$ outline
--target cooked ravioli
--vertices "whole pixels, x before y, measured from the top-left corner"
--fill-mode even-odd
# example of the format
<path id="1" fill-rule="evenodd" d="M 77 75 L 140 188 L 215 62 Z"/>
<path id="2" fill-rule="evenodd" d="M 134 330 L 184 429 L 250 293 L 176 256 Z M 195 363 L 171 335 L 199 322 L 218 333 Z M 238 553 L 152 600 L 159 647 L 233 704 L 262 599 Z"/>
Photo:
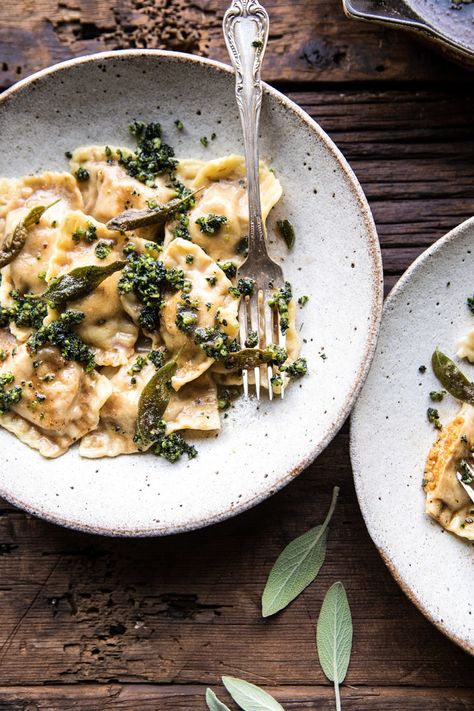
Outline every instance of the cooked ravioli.
<path id="1" fill-rule="evenodd" d="M 127 454 L 139 451 L 133 439 L 135 431 L 140 396 L 144 387 L 157 371 L 150 361 L 137 374 L 131 370 L 135 359 L 131 359 L 128 363 L 120 368 L 111 378 L 112 393 L 102 409 L 98 428 L 83 438 L 80 447 L 80 454 L 85 457 L 94 458 L 107 456 L 112 457 L 122 454 Z M 169 404 L 163 416 L 167 425 L 166 434 L 181 430 L 189 429 L 202 431 L 217 430 L 221 427 L 218 411 L 216 385 L 205 375 L 182 388 L 179 392 L 172 392 Z"/>
<path id="2" fill-rule="evenodd" d="M 115 366 L 125 363 L 132 354 L 138 334 L 138 328 L 124 310 L 117 287 L 121 272 L 116 272 L 107 278 L 87 296 L 68 304 L 72 308 L 82 311 L 85 315 L 85 320 L 76 329 L 79 336 L 93 349 L 97 364 Z M 103 266 L 118 261 L 123 261 L 124 236 L 119 233 L 110 231 L 103 225 L 79 211 L 69 213 L 61 225 L 59 234 L 52 253 L 46 277 L 48 281 L 79 267 L 94 265 Z M 105 258 L 99 259 L 96 254 L 96 248 L 99 243 L 106 244 L 110 251 Z M 94 241 L 89 241 L 83 235 L 92 228 L 95 232 Z"/>
<path id="3" fill-rule="evenodd" d="M 429 452 L 425 466 L 424 487 L 426 494 L 426 512 L 446 529 L 463 538 L 474 541 L 474 505 L 456 477 L 460 461 L 471 457 L 471 448 L 474 443 L 474 407 L 468 404 L 464 404 L 459 413 L 448 425 L 443 428 L 438 439 Z"/>
<path id="4" fill-rule="evenodd" d="M 192 190 L 202 190 L 196 196 L 196 205 L 189 213 L 189 231 L 192 241 L 200 246 L 215 260 L 231 260 L 237 264 L 243 262 L 242 240 L 248 236 L 248 203 L 245 165 L 244 158 L 235 154 L 224 158 L 208 162 L 201 166 L 190 186 Z M 260 167 L 260 181 L 263 219 L 266 220 L 271 209 L 279 200 L 282 190 L 278 178 L 261 162 Z M 226 222 L 213 235 L 203 232 L 197 221 L 210 215 L 218 215 L 226 218 Z M 167 230 L 166 243 L 173 239 L 173 227 Z"/>
<path id="5" fill-rule="evenodd" d="M 20 180 L 0 181 L 0 192 L 9 197 L 4 208 L 5 213 L 3 230 L 5 234 L 11 233 L 33 207 L 40 205 L 46 206 L 58 201 L 44 213 L 39 222 L 28 229 L 28 237 L 20 254 L 2 270 L 2 279 L 0 287 L 0 301 L 4 306 L 12 305 L 11 291 L 16 290 L 21 293 L 38 294 L 45 290 L 45 277 L 52 251 L 60 231 L 61 224 L 70 210 L 82 208 L 82 198 L 75 181 L 69 173 L 57 173 L 48 172 L 35 176 L 28 176 Z M 20 340 L 25 340 L 31 330 L 19 328 L 12 324 L 11 329 Z"/>
<path id="6" fill-rule="evenodd" d="M 91 145 L 78 148 L 74 151 L 70 164 L 71 173 L 76 176 L 78 170 L 82 169 L 87 171 L 89 178 L 78 183 L 84 199 L 84 211 L 100 222 L 105 223 L 125 210 L 146 208 L 149 201 L 154 201 L 160 204 L 165 203 L 176 196 L 176 191 L 173 187 L 169 187 L 169 176 L 165 175 L 156 177 L 154 181 L 155 187 L 151 188 L 128 175 L 126 171 L 118 162 L 117 149 L 125 155 L 129 155 L 133 152 L 124 147 L 110 147 L 108 152 L 104 146 Z M 136 230 L 137 235 L 146 238 L 151 238 L 156 230 L 152 226 Z"/>
<path id="7" fill-rule="evenodd" d="M 217 319 L 223 331 L 233 339 L 237 336 L 239 328 L 237 318 L 239 300 L 228 292 L 232 284 L 215 262 L 197 244 L 178 238 L 169 243 L 163 254 L 163 261 L 167 268 L 181 268 L 192 286 L 188 296 L 196 303 L 196 327 L 214 327 Z M 191 336 L 180 330 L 176 321 L 183 299 L 183 294 L 179 291 L 168 297 L 162 312 L 162 335 L 165 345 L 173 355 L 179 353 L 177 372 L 172 381 L 174 389 L 178 390 L 186 383 L 197 378 L 209 368 L 214 361 L 196 344 Z M 189 254 L 192 258 L 192 262 L 186 261 Z"/>
<path id="8" fill-rule="evenodd" d="M 97 426 L 100 409 L 109 396 L 112 389 L 108 379 L 96 372 L 86 373 L 81 366 L 74 362 L 64 360 L 58 350 L 53 347 L 43 347 L 32 358 L 25 344 L 19 344 L 10 350 L 5 360 L 1 363 L 0 372 L 14 374 L 14 385 L 22 387 L 22 398 L 8 413 L 0 417 L 0 423 L 23 441 L 46 457 L 56 457 L 64 453 L 71 445 Z"/>
<path id="9" fill-rule="evenodd" d="M 457 354 L 459 358 L 466 358 L 472 363 L 474 363 L 474 329 L 472 329 L 466 334 L 461 338 L 458 345 L 458 349 Z"/>

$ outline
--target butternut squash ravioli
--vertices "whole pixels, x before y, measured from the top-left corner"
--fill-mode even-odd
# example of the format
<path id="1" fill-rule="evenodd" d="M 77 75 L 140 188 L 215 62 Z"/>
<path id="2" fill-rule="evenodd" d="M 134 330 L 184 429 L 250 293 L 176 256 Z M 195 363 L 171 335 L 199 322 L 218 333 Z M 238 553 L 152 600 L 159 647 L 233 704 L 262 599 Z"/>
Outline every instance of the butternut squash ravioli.
<path id="1" fill-rule="evenodd" d="M 271 367 L 274 392 L 307 372 L 306 360 L 300 357 L 293 296 L 289 282 L 274 295 L 287 341 L 285 347 L 260 340 L 256 332 L 248 332 L 246 343 L 240 343 L 238 314 L 241 297 L 252 292 L 251 280 L 239 279 L 238 269 L 245 259 L 248 242 L 248 205 L 244 157 L 235 154 L 206 162 L 192 159 L 178 160 L 172 148 L 163 141 L 160 124 L 135 122 L 129 127 L 137 142 L 136 150 L 117 146 L 87 145 L 68 153 L 69 171 L 37 174 L 13 179 L 0 178 L 0 425 L 45 457 L 59 457 L 79 440 L 79 455 L 92 459 L 149 451 L 174 463 L 184 454 L 192 459 L 198 451 L 182 434 L 218 433 L 223 414 L 241 392 L 242 368 Z M 262 162 L 260 166 L 261 196 L 264 220 L 282 195 L 282 188 L 276 174 Z"/>

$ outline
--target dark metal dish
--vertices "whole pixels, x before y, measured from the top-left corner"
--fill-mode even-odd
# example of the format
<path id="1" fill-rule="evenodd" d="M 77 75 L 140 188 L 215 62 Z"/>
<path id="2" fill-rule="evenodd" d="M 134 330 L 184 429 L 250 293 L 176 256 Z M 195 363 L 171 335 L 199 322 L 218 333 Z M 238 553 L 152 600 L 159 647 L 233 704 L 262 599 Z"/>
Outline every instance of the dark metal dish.
<path id="1" fill-rule="evenodd" d="M 343 0 L 344 10 L 349 17 L 392 25 L 415 32 L 435 43 L 447 54 L 466 65 L 474 69 L 474 2 L 470 0 Z"/>

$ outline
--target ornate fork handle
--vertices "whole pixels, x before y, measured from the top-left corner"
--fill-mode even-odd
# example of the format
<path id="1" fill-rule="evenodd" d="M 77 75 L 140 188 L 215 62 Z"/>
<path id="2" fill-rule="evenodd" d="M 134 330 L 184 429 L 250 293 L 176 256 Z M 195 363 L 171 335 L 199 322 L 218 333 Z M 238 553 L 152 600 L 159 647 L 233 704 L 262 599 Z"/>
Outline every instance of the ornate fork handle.
<path id="1" fill-rule="evenodd" d="M 267 254 L 261 208 L 259 180 L 259 164 L 258 131 L 263 91 L 260 72 L 268 38 L 269 20 L 267 12 L 257 0 L 234 0 L 225 14 L 223 24 L 224 35 L 227 47 L 236 75 L 236 96 L 241 119 L 243 133 L 247 175 L 249 207 L 249 255 L 257 259 Z"/>

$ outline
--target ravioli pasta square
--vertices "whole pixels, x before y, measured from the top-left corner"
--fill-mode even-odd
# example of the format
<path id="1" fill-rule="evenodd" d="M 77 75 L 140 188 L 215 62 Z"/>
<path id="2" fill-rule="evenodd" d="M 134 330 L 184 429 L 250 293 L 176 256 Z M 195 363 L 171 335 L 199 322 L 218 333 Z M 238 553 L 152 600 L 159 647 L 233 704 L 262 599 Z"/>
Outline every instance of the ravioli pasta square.
<path id="1" fill-rule="evenodd" d="M 2 425 L 23 441 L 46 457 L 56 457 L 64 453 L 71 445 L 97 426 L 101 408 L 110 395 L 112 389 L 108 379 L 96 372 L 88 373 L 77 363 L 65 361 L 56 348 L 46 347 L 39 350 L 33 360 L 25 344 L 19 344 L 10 349 L 0 368 L 0 375 L 7 373 L 13 375 L 15 385 L 22 387 L 22 397 L 1 420 Z"/>
<path id="2" fill-rule="evenodd" d="M 77 328 L 78 335 L 93 348 L 97 364 L 115 366 L 122 364 L 132 355 L 138 332 L 137 327 L 125 312 L 117 288 L 121 273 L 117 272 L 107 278 L 90 294 L 71 303 L 74 308 L 85 314 L 85 319 Z M 110 231 L 103 225 L 79 211 L 70 212 L 62 224 L 51 257 L 46 277 L 48 282 L 77 268 L 94 265 L 105 266 L 124 259 L 123 252 L 125 237 L 119 233 Z M 97 256 L 96 248 L 99 243 L 107 247 L 107 256 L 101 259 Z M 87 236 L 92 230 L 92 237 Z M 52 312 L 50 319 L 55 318 Z"/>
<path id="3" fill-rule="evenodd" d="M 222 329 L 231 339 L 237 336 L 239 328 L 237 317 L 239 301 L 228 292 L 232 284 L 215 262 L 197 244 L 178 238 L 168 244 L 163 254 L 164 264 L 169 268 L 180 268 L 191 285 L 189 296 L 196 308 L 196 326 L 203 328 L 214 326 L 217 318 Z M 173 387 L 177 390 L 185 384 L 199 377 L 212 365 L 213 361 L 194 341 L 187 333 L 180 329 L 177 318 L 183 302 L 183 296 L 179 291 L 167 299 L 162 312 L 162 335 L 164 343 L 172 354 L 178 353 L 178 370 L 173 379 Z"/>
<path id="4" fill-rule="evenodd" d="M 443 428 L 438 439 L 430 451 L 426 460 L 424 487 L 426 494 L 426 512 L 446 529 L 467 540 L 474 540 L 474 504 L 457 479 L 457 473 L 460 461 L 471 458 L 471 445 L 474 441 L 474 406 L 464 403 L 459 413 L 447 426 Z"/>
<path id="5" fill-rule="evenodd" d="M 106 147 L 92 145 L 78 148 L 74 151 L 70 163 L 70 169 L 73 175 L 81 175 L 80 171 L 87 171 L 89 178 L 80 180 L 78 184 L 83 196 L 84 204 L 84 211 L 100 222 L 106 223 L 125 210 L 146 208 L 149 202 L 166 203 L 177 194 L 173 187 L 169 187 L 169 178 L 165 176 L 156 176 L 154 180 L 155 187 L 150 187 L 130 176 L 118 161 L 120 154 L 127 156 L 134 153 L 125 147 Z M 138 230 L 137 235 L 146 238 L 152 238 L 155 230 L 151 227 Z"/>
<path id="6" fill-rule="evenodd" d="M 134 439 L 139 402 L 143 389 L 156 372 L 155 366 L 148 360 L 138 373 L 133 370 L 135 359 L 131 360 L 111 376 L 112 393 L 102 409 L 99 427 L 83 438 L 80 447 L 81 455 L 88 458 L 109 457 L 140 451 Z M 216 387 L 210 378 L 205 375 L 185 386 L 177 393 L 172 393 L 163 417 L 166 422 L 166 434 L 183 430 L 212 431 L 220 429 Z"/>

